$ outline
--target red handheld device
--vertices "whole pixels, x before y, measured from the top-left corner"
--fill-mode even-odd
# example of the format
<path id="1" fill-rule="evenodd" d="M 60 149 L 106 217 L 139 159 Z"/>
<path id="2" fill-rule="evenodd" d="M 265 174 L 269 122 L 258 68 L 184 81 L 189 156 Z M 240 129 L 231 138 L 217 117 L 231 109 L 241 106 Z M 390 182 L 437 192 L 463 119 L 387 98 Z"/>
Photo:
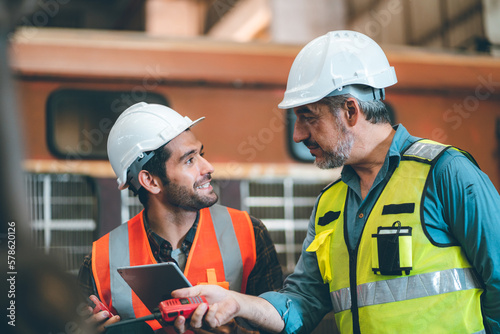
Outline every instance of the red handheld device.
<path id="1" fill-rule="evenodd" d="M 185 318 L 189 318 L 198 306 L 203 303 L 208 303 L 204 296 L 196 296 L 198 297 L 184 298 L 178 298 L 166 300 L 159 304 L 159 309 L 161 313 L 163 320 L 167 322 L 173 322 L 179 316 L 184 316 Z"/>
<path id="2" fill-rule="evenodd" d="M 171 299 L 160 302 L 158 307 L 159 311 L 153 313 L 153 314 L 139 318 L 126 320 L 121 321 L 104 327 L 109 328 L 118 326 L 129 325 L 127 324 L 143 321 L 164 319 L 163 320 L 168 323 L 173 323 L 178 316 L 184 316 L 186 319 L 190 317 L 198 306 L 203 303 L 209 304 L 208 303 L 204 296 L 196 296 L 198 297 L 184 298 L 179 298 Z"/>
<path id="3" fill-rule="evenodd" d="M 95 304 L 95 307 L 93 309 L 93 314 L 96 314 L 102 311 L 107 311 L 109 314 L 109 318 L 113 317 L 114 315 L 106 306 L 106 305 L 101 302 L 98 298 L 94 296 L 89 296 L 90 300 Z"/>

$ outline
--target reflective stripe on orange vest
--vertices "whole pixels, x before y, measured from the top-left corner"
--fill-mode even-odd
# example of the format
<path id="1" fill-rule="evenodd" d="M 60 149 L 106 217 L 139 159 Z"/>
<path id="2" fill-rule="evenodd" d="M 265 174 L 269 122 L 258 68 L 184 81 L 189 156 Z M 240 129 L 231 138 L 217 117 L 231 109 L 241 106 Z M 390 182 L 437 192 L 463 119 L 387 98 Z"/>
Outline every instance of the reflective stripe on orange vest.
<path id="1" fill-rule="evenodd" d="M 248 213 L 218 205 L 201 210 L 197 231 L 188 258 L 184 272 L 189 281 L 194 285 L 209 282 L 208 271 L 217 278 L 218 283 L 229 282 L 229 289 L 245 293 L 248 277 L 255 264 L 256 258 L 255 236 L 252 223 Z M 144 228 L 143 211 L 126 223 L 120 226 L 94 243 L 92 255 L 92 267 L 97 289 L 101 300 L 109 307 L 115 309 L 123 319 L 140 317 L 151 314 L 149 311 L 116 271 L 117 267 L 140 265 L 156 263 Z M 147 322 L 155 329 L 161 328 L 160 323 L 155 322 Z"/>

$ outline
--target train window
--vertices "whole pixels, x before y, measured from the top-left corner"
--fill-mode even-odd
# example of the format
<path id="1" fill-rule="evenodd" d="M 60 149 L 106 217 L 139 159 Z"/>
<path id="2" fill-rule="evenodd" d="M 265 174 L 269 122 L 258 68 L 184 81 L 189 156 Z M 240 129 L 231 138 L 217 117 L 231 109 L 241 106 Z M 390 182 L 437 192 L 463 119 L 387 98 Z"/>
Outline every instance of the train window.
<path id="1" fill-rule="evenodd" d="M 50 151 L 57 157 L 71 159 L 107 159 L 106 146 L 108 134 L 119 114 L 129 106 L 140 101 L 168 105 L 167 100 L 162 95 L 155 93 L 135 90 L 127 91 L 103 91 L 63 89 L 52 92 L 47 102 L 47 139 Z"/>

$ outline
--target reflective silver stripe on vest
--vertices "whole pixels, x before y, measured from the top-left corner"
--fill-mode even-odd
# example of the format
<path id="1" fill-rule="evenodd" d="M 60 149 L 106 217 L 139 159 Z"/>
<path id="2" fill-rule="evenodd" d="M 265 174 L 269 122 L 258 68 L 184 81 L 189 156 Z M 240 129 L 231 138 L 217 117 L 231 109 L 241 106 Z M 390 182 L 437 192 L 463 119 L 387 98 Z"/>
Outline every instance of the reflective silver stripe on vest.
<path id="1" fill-rule="evenodd" d="M 124 224 L 110 232 L 109 239 L 110 286 L 113 306 L 118 312 L 123 319 L 135 318 L 132 302 L 132 290 L 119 274 L 117 268 L 126 266 L 130 266 L 128 231 L 128 225 Z M 231 218 L 226 207 L 215 205 L 209 209 L 211 214 L 218 244 L 220 249 L 223 262 L 225 278 L 230 284 L 230 289 L 240 291 L 242 282 L 243 270 L 243 263 L 238 241 L 233 227 Z"/>
<path id="2" fill-rule="evenodd" d="M 214 205 L 209 208 L 213 223 L 219 247 L 223 262 L 225 278 L 230 284 L 229 286 L 230 290 L 241 291 L 242 278 L 243 274 L 243 263 L 238 240 L 233 227 L 231 218 L 228 211 L 225 207 L 218 205 Z M 217 279 L 220 280 L 219 276 Z"/>
<path id="3" fill-rule="evenodd" d="M 362 284 L 357 287 L 358 307 L 369 306 L 437 295 L 451 292 L 455 292 L 469 289 L 480 288 L 480 285 L 475 276 L 471 268 L 464 268 L 462 269 L 454 269 L 398 278 Z M 351 308 L 350 287 L 331 292 L 333 306 L 334 312 L 341 312 Z"/>
<path id="4" fill-rule="evenodd" d="M 418 142 L 414 142 L 411 146 L 404 154 L 406 156 L 408 155 L 423 158 L 431 161 L 440 154 L 443 150 L 447 149 L 447 146 L 437 144 Z"/>
<path id="5" fill-rule="evenodd" d="M 110 288 L 113 306 L 118 312 L 121 318 L 124 319 L 135 318 L 135 315 L 132 304 L 132 291 L 128 284 L 124 280 L 117 271 L 117 268 L 126 266 L 130 266 L 128 231 L 128 224 L 123 224 L 109 233 L 109 252 L 110 274 Z"/>

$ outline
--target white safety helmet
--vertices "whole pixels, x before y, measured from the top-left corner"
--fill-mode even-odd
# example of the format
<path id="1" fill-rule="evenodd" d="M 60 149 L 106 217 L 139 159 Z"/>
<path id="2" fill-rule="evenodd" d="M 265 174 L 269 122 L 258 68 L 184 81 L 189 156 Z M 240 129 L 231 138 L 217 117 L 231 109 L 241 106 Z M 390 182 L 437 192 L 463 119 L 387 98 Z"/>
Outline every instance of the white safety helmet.
<path id="1" fill-rule="evenodd" d="M 304 105 L 316 102 L 327 96 L 331 96 L 349 93 L 364 101 L 371 100 L 383 99 L 384 92 L 383 88 L 395 84 L 397 80 L 394 68 L 390 66 L 386 57 L 379 45 L 366 35 L 352 31 L 342 30 L 330 32 L 313 40 L 304 47 L 299 53 L 292 64 L 283 101 L 279 104 L 279 108 L 286 109 Z"/>
<path id="2" fill-rule="evenodd" d="M 131 184 L 136 191 L 141 187 L 136 177 L 146 162 L 153 156 L 152 152 L 148 154 L 147 152 L 153 151 L 172 140 L 187 129 L 204 119 L 204 116 L 193 122 L 189 117 L 183 117 L 172 109 L 162 105 L 140 102 L 128 108 L 118 117 L 109 134 L 107 145 L 108 158 L 116 175 L 119 189 L 125 189 Z"/>

